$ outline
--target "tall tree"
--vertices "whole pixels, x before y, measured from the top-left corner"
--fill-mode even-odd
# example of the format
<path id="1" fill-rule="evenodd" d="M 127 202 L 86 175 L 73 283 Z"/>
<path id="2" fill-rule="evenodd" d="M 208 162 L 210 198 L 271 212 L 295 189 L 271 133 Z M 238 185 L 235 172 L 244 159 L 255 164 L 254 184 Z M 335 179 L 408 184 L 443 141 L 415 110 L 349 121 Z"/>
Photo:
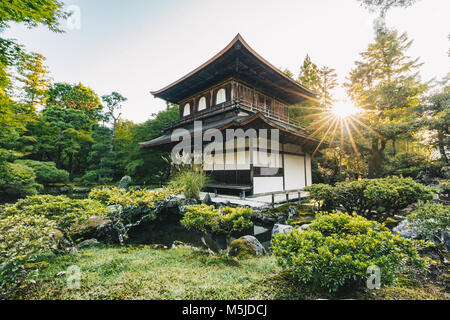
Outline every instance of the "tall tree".
<path id="1" fill-rule="evenodd" d="M 112 134 L 113 140 L 116 134 L 117 124 L 121 116 L 122 115 L 120 111 L 122 107 L 122 102 L 124 102 L 128 99 L 124 97 L 119 93 L 115 92 L 110 93 L 112 94 L 102 96 L 102 100 L 106 103 L 106 107 L 108 110 L 106 114 L 107 118 L 112 119 L 113 125 Z"/>
<path id="2" fill-rule="evenodd" d="M 97 126 L 91 135 L 94 142 L 88 156 L 87 161 L 89 165 L 89 171 L 87 171 L 83 177 L 84 180 L 101 183 L 109 182 L 113 180 L 116 164 L 116 154 L 112 148 L 112 130 L 104 126 Z"/>
<path id="3" fill-rule="evenodd" d="M 450 87 L 444 87 L 442 91 L 434 94 L 426 98 L 424 102 L 421 106 L 422 118 L 426 128 L 432 132 L 431 137 L 431 142 L 439 151 L 441 159 L 448 165 L 449 161 L 448 152 L 450 152 Z"/>
<path id="4" fill-rule="evenodd" d="M 48 69 L 44 64 L 45 58 L 43 55 L 36 53 L 24 54 L 23 62 L 18 66 L 17 71 L 18 75 L 16 76 L 17 80 L 23 84 L 22 88 L 24 92 L 23 97 L 23 102 L 28 105 L 30 105 L 34 111 L 37 105 L 42 105 L 45 101 L 51 81 L 48 75 Z"/>
<path id="5" fill-rule="evenodd" d="M 319 84 L 318 94 L 319 92 L 321 106 L 326 109 L 330 109 L 334 101 L 331 91 L 338 85 L 337 79 L 337 75 L 334 69 L 325 66 L 319 69 L 319 75 L 321 80 Z"/>
<path id="6" fill-rule="evenodd" d="M 367 8 L 372 12 L 378 12 L 378 18 L 374 22 L 374 26 L 377 32 L 382 32 L 386 31 L 386 27 L 385 20 L 387 11 L 395 7 L 401 7 L 405 8 L 410 6 L 418 0 L 358 0 L 361 4 Z"/>
<path id="7" fill-rule="evenodd" d="M 421 65 L 418 58 L 413 60 L 405 54 L 412 43 L 405 33 L 400 35 L 395 31 L 377 33 L 374 43 L 370 44 L 365 52 L 361 53 L 362 60 L 355 62 L 355 67 L 350 73 L 346 85 L 348 94 L 355 104 L 365 111 L 365 116 L 364 120 L 370 129 L 363 130 L 365 136 L 370 142 L 369 177 L 375 177 L 379 176 L 384 157 L 385 148 L 388 141 L 394 141 L 400 136 L 413 134 L 411 124 L 415 115 L 414 111 L 419 104 L 421 96 L 426 89 L 426 85 L 422 84 L 418 76 L 417 70 Z"/>
<path id="8" fill-rule="evenodd" d="M 319 68 L 316 64 L 312 62 L 308 54 L 306 56 L 300 69 L 299 75 L 298 76 L 297 81 L 304 86 L 314 91 L 318 91 L 320 84 L 321 81 L 319 73 Z"/>

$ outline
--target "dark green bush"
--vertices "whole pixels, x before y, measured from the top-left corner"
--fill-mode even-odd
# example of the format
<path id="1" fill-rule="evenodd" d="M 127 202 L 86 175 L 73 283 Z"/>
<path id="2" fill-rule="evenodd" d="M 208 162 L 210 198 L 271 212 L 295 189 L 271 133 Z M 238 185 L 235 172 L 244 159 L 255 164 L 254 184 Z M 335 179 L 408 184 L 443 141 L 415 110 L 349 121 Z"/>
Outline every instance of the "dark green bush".
<path id="1" fill-rule="evenodd" d="M 19 214 L 0 218 L 0 294 L 6 294 L 12 290 L 18 285 L 29 277 L 29 272 L 23 265 L 34 262 L 36 258 L 45 253 L 50 251 L 51 247 L 54 242 L 53 235 L 53 230 L 56 224 L 42 216 L 36 215 L 30 215 Z"/>
<path id="2" fill-rule="evenodd" d="M 66 236 L 70 236 L 70 229 L 75 223 L 80 224 L 86 223 L 90 217 L 95 215 L 100 216 L 106 216 L 108 212 L 106 207 L 97 201 L 86 199 L 83 200 L 71 199 L 65 196 L 35 195 L 20 200 L 13 205 L 6 206 L 3 210 L 2 215 L 4 217 L 17 215 L 32 216 L 41 216 L 55 222 L 58 229 L 60 229 Z"/>
<path id="3" fill-rule="evenodd" d="M 0 161 L 0 197 L 3 200 L 8 199 L 16 199 L 20 197 L 37 194 L 42 189 L 42 185 L 35 182 L 36 177 L 33 169 L 21 164 L 5 162 Z"/>
<path id="4" fill-rule="evenodd" d="M 429 202 L 426 203 L 420 202 L 415 210 L 408 215 L 407 219 L 413 226 L 417 228 L 423 237 L 433 240 L 437 237 L 442 244 L 444 241 L 444 232 L 450 232 L 450 206 L 446 206 L 442 204 L 438 204 Z"/>
<path id="5" fill-rule="evenodd" d="M 36 181 L 41 184 L 45 185 L 49 185 L 61 183 L 65 183 L 69 181 L 69 173 L 65 170 L 61 170 L 56 168 L 56 164 L 53 162 L 45 162 L 30 160 L 16 160 L 15 163 L 19 164 L 24 165 L 33 169 L 36 176 Z"/>
<path id="6" fill-rule="evenodd" d="M 337 183 L 335 187 L 318 184 L 306 188 L 310 191 L 311 197 L 326 204 L 326 210 L 337 209 L 340 207 L 344 208 L 346 212 L 355 212 L 360 215 L 367 217 L 371 217 L 374 210 L 384 215 L 391 216 L 407 206 L 420 200 L 424 201 L 432 199 L 433 195 L 434 189 L 416 182 L 410 178 L 406 178 L 393 176 L 391 177 L 376 179 L 364 179 L 352 181 L 346 181 Z"/>
<path id="7" fill-rule="evenodd" d="M 221 209 L 217 209 L 213 206 L 203 205 L 199 205 L 187 206 L 183 218 L 181 222 L 187 229 L 196 231 L 203 234 L 212 233 L 225 234 L 227 241 L 227 253 L 231 242 L 231 233 L 242 231 L 252 226 L 251 217 L 253 212 L 251 208 L 247 207 L 240 207 L 234 208 L 226 207 Z"/>
<path id="8" fill-rule="evenodd" d="M 272 241 L 273 252 L 281 266 L 293 272 L 299 281 L 328 289 L 330 291 L 336 291 L 340 288 L 347 285 L 354 286 L 362 286 L 369 276 L 367 271 L 370 266 L 378 266 L 381 270 L 381 285 L 388 285 L 394 282 L 397 274 L 403 270 L 408 263 L 422 269 L 426 268 L 426 261 L 419 257 L 416 247 L 421 243 L 412 241 L 392 234 L 388 229 L 378 222 L 368 220 L 360 216 L 341 213 L 320 214 L 305 231 L 296 229 L 286 234 L 277 234 Z"/>
<path id="9" fill-rule="evenodd" d="M 331 211 L 335 209 L 337 205 L 336 198 L 333 186 L 326 184 L 315 184 L 305 187 L 305 191 L 309 192 L 310 197 L 316 200 L 322 202 L 318 205 L 318 209 L 322 211 Z"/>

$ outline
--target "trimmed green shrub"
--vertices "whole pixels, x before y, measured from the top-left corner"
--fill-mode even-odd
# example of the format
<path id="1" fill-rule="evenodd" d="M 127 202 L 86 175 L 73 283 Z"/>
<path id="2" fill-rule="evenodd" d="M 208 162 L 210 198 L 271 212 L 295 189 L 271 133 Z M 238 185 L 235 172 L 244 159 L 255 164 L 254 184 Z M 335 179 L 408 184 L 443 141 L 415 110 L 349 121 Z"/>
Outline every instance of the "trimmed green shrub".
<path id="1" fill-rule="evenodd" d="M 335 187 L 327 185 L 313 185 L 307 188 L 310 192 L 311 197 L 326 204 L 326 210 L 331 211 L 343 207 L 346 212 L 355 212 L 360 215 L 367 217 L 371 217 L 374 210 L 387 216 L 391 216 L 410 205 L 420 200 L 424 201 L 431 200 L 433 196 L 434 188 L 428 187 L 416 182 L 412 178 L 394 177 L 390 177 L 377 179 L 364 179 L 352 181 L 346 181 L 337 183 Z"/>
<path id="2" fill-rule="evenodd" d="M 86 223 L 90 217 L 95 215 L 100 216 L 106 216 L 108 212 L 106 207 L 97 201 L 86 199 L 81 200 L 71 199 L 65 196 L 35 195 L 20 200 L 13 205 L 6 206 L 1 215 L 5 217 L 17 215 L 30 216 L 41 216 L 55 222 L 58 229 L 62 231 L 66 236 L 70 237 L 70 229 L 75 223 L 80 224 Z"/>
<path id="3" fill-rule="evenodd" d="M 98 201 L 104 205 L 112 206 L 116 207 L 109 209 L 108 217 L 112 220 L 112 224 L 117 232 L 119 239 L 119 243 L 123 244 L 128 237 L 128 233 L 131 228 L 137 226 L 145 221 L 151 221 L 157 218 L 157 215 L 167 202 L 173 198 L 177 194 L 181 192 L 179 189 L 172 187 L 153 190 L 145 190 L 128 191 L 117 188 L 107 188 L 95 189 L 90 192 L 89 199 Z"/>
<path id="4" fill-rule="evenodd" d="M 45 162 L 30 160 L 16 160 L 15 163 L 19 164 L 24 165 L 33 169 L 36 176 L 36 181 L 41 184 L 46 185 L 50 185 L 60 183 L 65 183 L 69 181 L 69 173 L 65 170 L 61 170 L 56 168 L 56 164 L 53 162 Z"/>
<path id="5" fill-rule="evenodd" d="M 248 207 L 239 207 L 235 208 L 227 207 L 221 209 L 217 209 L 213 206 L 209 206 L 205 204 L 188 206 L 187 206 L 181 223 L 189 230 L 193 230 L 203 234 L 212 233 L 223 234 L 226 236 L 227 244 L 227 252 L 229 251 L 230 241 L 232 232 L 240 232 L 252 226 L 251 217 L 253 213 L 252 209 Z"/>
<path id="6" fill-rule="evenodd" d="M 315 184 L 305 187 L 305 191 L 309 192 L 310 197 L 316 200 L 322 202 L 318 206 L 319 211 L 331 211 L 336 208 L 337 204 L 336 197 L 334 191 L 334 187 L 330 185 L 326 184 Z"/>
<path id="7" fill-rule="evenodd" d="M 277 234 L 272 241 L 273 253 L 281 266 L 290 270 L 300 282 L 308 283 L 325 288 L 332 292 L 346 285 L 363 285 L 369 276 L 367 271 L 370 266 L 378 266 L 381 270 L 381 285 L 388 285 L 394 282 L 397 274 L 403 270 L 408 262 L 421 269 L 426 269 L 426 260 L 419 257 L 416 247 L 423 242 L 417 242 L 394 235 L 380 223 L 368 220 L 360 216 L 341 213 L 320 214 L 305 231 L 296 229 L 286 234 Z"/>
<path id="8" fill-rule="evenodd" d="M 29 276 L 29 272 L 23 265 L 33 263 L 37 257 L 51 250 L 53 242 L 53 231 L 55 227 L 55 223 L 42 216 L 18 214 L 0 218 L 0 293 L 6 294 L 12 290 Z"/>
<path id="9" fill-rule="evenodd" d="M 8 199 L 16 199 L 20 197 L 37 194 L 42 189 L 42 185 L 36 183 L 36 177 L 33 169 L 26 166 L 22 164 L 5 162 L 0 162 L 0 197 Z"/>
<path id="10" fill-rule="evenodd" d="M 446 206 L 442 204 L 438 204 L 429 202 L 426 203 L 420 202 L 417 207 L 412 213 L 407 216 L 408 221 L 413 225 L 411 226 L 417 227 L 422 236 L 426 238 L 432 238 L 437 234 L 440 243 L 444 243 L 444 232 L 450 232 L 450 206 Z"/>

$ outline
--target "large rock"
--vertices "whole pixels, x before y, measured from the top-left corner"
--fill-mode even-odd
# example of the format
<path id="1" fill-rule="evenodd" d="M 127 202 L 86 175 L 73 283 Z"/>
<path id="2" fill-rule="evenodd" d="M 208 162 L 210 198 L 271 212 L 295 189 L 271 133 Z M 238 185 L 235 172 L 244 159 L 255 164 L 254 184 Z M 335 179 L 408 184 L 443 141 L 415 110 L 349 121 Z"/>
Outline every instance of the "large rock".
<path id="1" fill-rule="evenodd" d="M 445 166 L 441 168 L 441 173 L 442 177 L 446 179 L 450 179 L 450 166 Z"/>
<path id="2" fill-rule="evenodd" d="M 76 246 L 78 249 L 92 247 L 100 244 L 100 243 L 97 239 L 93 238 L 94 239 L 88 239 L 81 242 Z"/>
<path id="3" fill-rule="evenodd" d="M 112 222 L 109 218 L 98 216 L 93 216 L 88 219 L 87 223 L 79 224 L 74 224 L 71 228 L 70 232 L 72 239 L 90 239 L 94 238 L 98 239 L 103 242 L 114 242 L 115 235 L 113 235 L 114 231 L 112 227 Z"/>
<path id="4" fill-rule="evenodd" d="M 247 235 L 233 241 L 230 246 L 230 255 L 240 258 L 246 258 L 252 256 L 265 255 L 266 251 L 262 244 L 255 237 L 250 235 Z"/>
<path id="5" fill-rule="evenodd" d="M 122 177 L 119 183 L 119 186 L 117 186 L 121 189 L 128 190 L 129 185 L 131 184 L 132 180 L 130 176 L 125 176 L 123 177 Z"/>
<path id="6" fill-rule="evenodd" d="M 412 239 L 416 239 L 420 238 L 420 228 L 416 227 L 413 227 L 407 220 L 403 220 L 395 227 L 391 230 L 395 233 L 399 233 L 400 236 L 405 238 Z"/>
<path id="7" fill-rule="evenodd" d="M 207 193 L 202 201 L 202 204 L 211 205 L 213 204 L 213 202 L 209 193 Z"/>
<path id="8" fill-rule="evenodd" d="M 293 227 L 289 225 L 280 224 L 276 223 L 278 224 L 275 224 L 272 230 L 272 238 L 276 235 L 281 233 L 282 234 L 286 234 L 294 229 L 293 228 Z"/>

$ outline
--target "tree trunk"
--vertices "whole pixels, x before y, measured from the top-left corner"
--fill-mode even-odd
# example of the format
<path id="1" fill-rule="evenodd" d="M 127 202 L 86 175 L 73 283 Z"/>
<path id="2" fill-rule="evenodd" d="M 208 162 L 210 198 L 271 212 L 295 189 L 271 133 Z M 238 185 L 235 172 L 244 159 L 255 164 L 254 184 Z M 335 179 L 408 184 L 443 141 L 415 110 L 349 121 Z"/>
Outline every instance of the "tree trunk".
<path id="1" fill-rule="evenodd" d="M 438 132 L 438 143 L 440 155 L 442 160 L 444 160 L 446 164 L 449 164 L 449 162 L 448 158 L 446 154 L 445 147 L 444 139 L 444 135 L 442 132 Z"/>
<path id="2" fill-rule="evenodd" d="M 373 138 L 372 142 L 371 155 L 369 159 L 369 163 L 368 174 L 369 178 L 376 178 L 380 177 L 381 173 L 381 169 L 384 158 L 384 150 L 386 145 L 386 141 L 384 140 L 381 141 L 381 146 L 379 149 L 378 146 L 379 142 L 379 138 Z"/>

